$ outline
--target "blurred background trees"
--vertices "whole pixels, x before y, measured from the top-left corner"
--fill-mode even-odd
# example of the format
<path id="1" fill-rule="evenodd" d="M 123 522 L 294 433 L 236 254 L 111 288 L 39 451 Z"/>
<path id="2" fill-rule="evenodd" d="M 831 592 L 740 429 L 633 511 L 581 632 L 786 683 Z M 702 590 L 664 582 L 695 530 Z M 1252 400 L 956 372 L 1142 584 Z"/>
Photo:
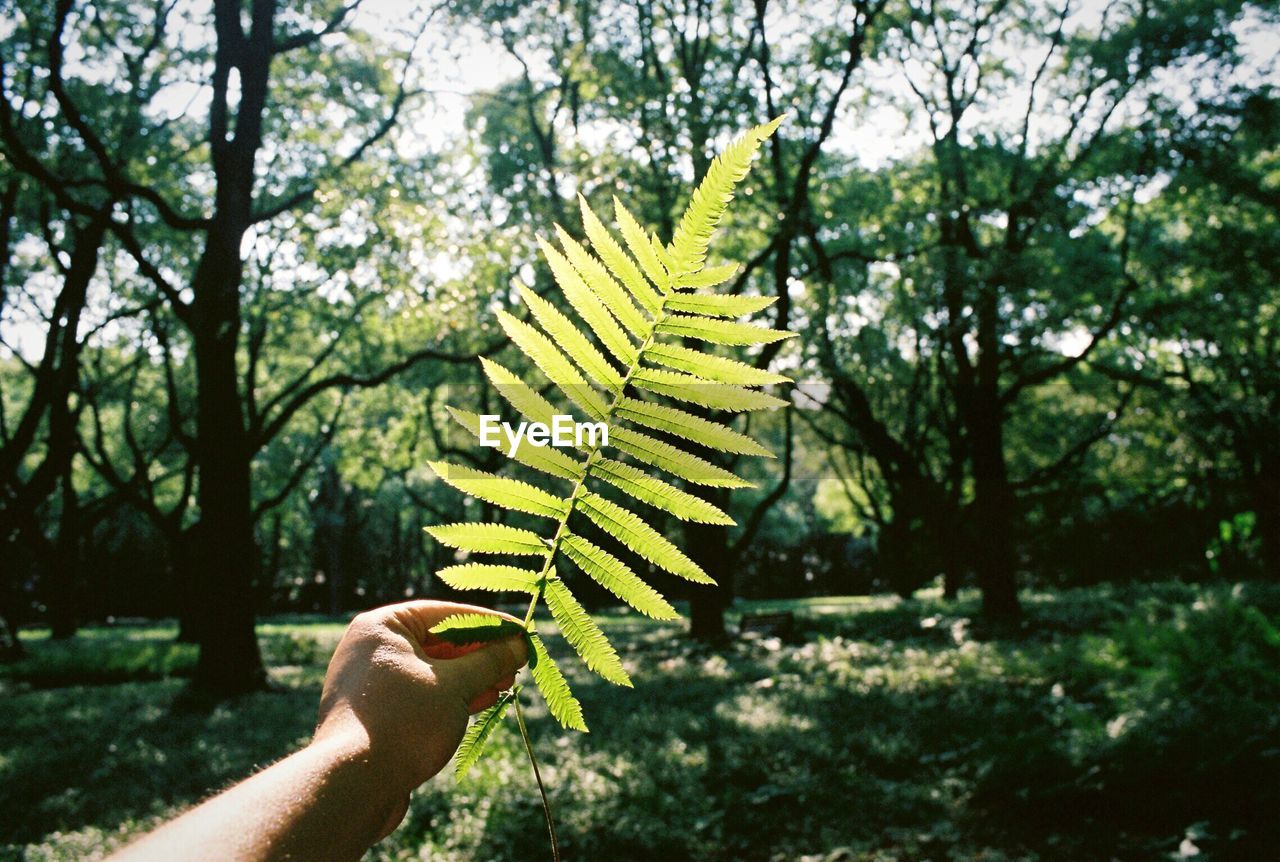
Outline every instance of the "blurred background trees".
<path id="1" fill-rule="evenodd" d="M 686 541 L 722 588 L 670 593 L 693 600 L 695 635 L 716 640 L 732 598 L 919 589 L 940 577 L 948 593 L 976 585 L 991 618 L 1017 619 L 1019 587 L 1162 578 L 1280 577 L 1280 456 L 1276 24 L 1273 4 L 1187 0 L 921 2 L 917 0 L 453 3 L 3 0 L 0 118 L 0 639 L 13 651 L 12 626 L 39 619 L 67 638 L 81 622 L 119 616 L 176 616 L 202 649 L 197 682 L 221 693 L 257 687 L 264 677 L 252 622 L 263 612 L 343 612 L 408 595 L 446 594 L 431 573 L 452 556 L 425 540 L 420 527 L 459 515 L 422 466 L 441 452 L 483 460 L 451 431 L 442 404 L 449 388 L 489 400 L 473 356 L 501 350 L 491 311 L 513 304 L 513 276 L 542 291 L 549 283 L 533 241 L 559 224 L 577 236 L 577 193 L 600 205 L 616 193 L 666 236 L 684 192 L 718 145 L 740 128 L 788 112 L 729 227 L 725 255 L 743 267 L 728 289 L 778 297 L 773 324 L 804 336 L 754 359 L 797 379 L 792 416 L 767 420 L 779 461 L 759 470 L 757 490 L 724 498 L 739 527 L 690 530 Z"/>

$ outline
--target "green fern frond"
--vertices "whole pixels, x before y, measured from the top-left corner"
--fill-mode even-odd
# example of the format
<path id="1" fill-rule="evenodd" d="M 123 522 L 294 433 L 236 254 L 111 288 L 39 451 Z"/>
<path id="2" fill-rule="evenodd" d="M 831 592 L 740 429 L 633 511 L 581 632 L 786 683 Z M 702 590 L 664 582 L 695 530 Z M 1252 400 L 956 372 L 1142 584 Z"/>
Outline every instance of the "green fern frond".
<path id="1" fill-rule="evenodd" d="M 502 553 L 520 555 L 544 555 L 548 547 L 540 537 L 531 531 L 503 524 L 483 523 L 461 523 L 451 525 L 427 527 L 423 529 L 440 543 L 452 548 L 475 553 Z"/>
<path id="2" fill-rule="evenodd" d="M 657 439 L 627 428 L 613 427 L 610 434 L 610 445 L 638 460 L 656 467 L 684 480 L 705 486 L 730 488 L 753 487 L 753 484 L 718 466 Z"/>
<path id="3" fill-rule="evenodd" d="M 770 343 L 794 337 L 794 333 L 698 315 L 672 314 L 666 317 L 657 327 L 658 332 L 693 338 L 716 344 L 735 346 L 747 346 Z"/>
<path id="4" fill-rule="evenodd" d="M 537 321 L 551 338 L 565 349 L 587 375 L 601 385 L 617 392 L 624 385 L 622 376 L 589 339 L 585 337 L 567 317 L 550 303 L 524 285 L 519 285 L 518 289 L 522 299 Z"/>
<path id="5" fill-rule="evenodd" d="M 677 278 L 702 268 L 710 240 L 723 216 L 729 202 L 733 197 L 733 189 L 746 175 L 761 144 L 777 129 L 784 117 L 778 118 L 749 130 L 731 143 L 711 164 L 706 175 L 698 185 L 673 235 L 671 246 L 672 255 L 676 260 Z"/>
<path id="6" fill-rule="evenodd" d="M 547 605 L 562 634 L 582 659 L 588 668 L 610 682 L 632 688 L 631 679 L 623 667 L 616 651 L 596 624 L 577 601 L 564 583 L 557 578 L 553 578 L 547 582 L 544 593 Z"/>
<path id="7" fill-rule="evenodd" d="M 700 293 L 674 294 L 665 305 L 673 310 L 716 317 L 735 318 L 763 310 L 777 301 L 777 297 L 769 297 Z"/>
<path id="8" fill-rule="evenodd" d="M 662 307 L 662 299 L 653 289 L 637 265 L 623 249 L 591 209 L 583 195 L 578 196 L 584 230 L 596 253 L 606 266 L 615 273 L 633 297 L 651 314 L 657 313 Z"/>
<path id="9" fill-rule="evenodd" d="M 513 692 L 503 693 L 495 704 L 478 714 L 466 731 L 455 755 L 455 765 L 454 772 L 456 780 L 461 781 L 482 756 L 490 737 L 504 717 L 515 696 Z"/>
<path id="10" fill-rule="evenodd" d="M 568 534 L 561 539 L 561 547 L 572 562 L 599 584 L 636 610 L 652 618 L 662 620 L 675 619 L 679 616 L 672 606 L 653 588 L 644 583 L 626 563 L 582 537 L 574 534 Z"/>
<path id="11" fill-rule="evenodd" d="M 728 384 L 754 386 L 789 383 L 790 379 L 782 375 L 762 370 L 742 362 L 713 354 L 703 353 L 677 344 L 653 344 L 644 357 L 672 369 L 692 373 L 709 380 Z"/>
<path id="12" fill-rule="evenodd" d="M 631 398 L 624 398 L 615 410 L 618 416 L 644 426 L 686 439 L 703 446 L 717 451 L 774 458 L 772 452 L 748 436 L 723 425 L 668 406 Z"/>
<path id="13" fill-rule="evenodd" d="M 526 420 L 551 425 L 557 412 L 556 408 L 535 389 L 501 364 L 486 358 L 481 358 L 480 362 L 486 376 L 505 400 Z"/>
<path id="14" fill-rule="evenodd" d="M 497 311 L 499 323 L 510 338 L 525 354 L 559 389 L 568 399 L 594 418 L 603 418 L 607 412 L 607 407 L 602 396 L 591 387 L 578 371 L 576 367 L 560 350 L 552 340 L 532 326 L 517 319 L 505 311 Z"/>
<path id="15" fill-rule="evenodd" d="M 472 563 L 447 567 L 437 570 L 437 577 L 452 588 L 462 590 L 472 589 L 498 592 L 516 591 L 534 595 L 539 591 L 539 572 L 511 566 Z M 545 553 L 545 546 L 541 551 Z"/>
<path id="16" fill-rule="evenodd" d="M 544 256 L 551 268 L 556 281 L 565 296 L 578 314 L 613 355 L 624 365 L 634 364 L 637 356 L 636 347 L 616 320 L 596 294 L 590 290 L 569 261 L 548 243 L 539 238 L 539 244 Z"/>
<path id="17" fill-rule="evenodd" d="M 618 321 L 634 336 L 642 339 L 646 337 L 652 324 L 636 306 L 625 289 L 616 281 L 607 268 L 561 227 L 556 225 L 557 234 L 566 257 L 578 272 L 584 282 L 597 296 Z"/>
<path id="18" fill-rule="evenodd" d="M 682 289 L 709 288 L 724 283 L 738 274 L 740 267 L 736 264 L 726 264 L 717 266 L 706 267 L 695 273 L 686 273 L 677 280 L 677 288 Z"/>
<path id="19" fill-rule="evenodd" d="M 639 264 L 647 278 L 657 286 L 661 292 L 667 293 L 672 290 L 670 278 L 656 252 L 650 235 L 615 196 L 613 202 L 617 221 L 624 240 L 631 254 Z"/>
<path id="20" fill-rule="evenodd" d="M 568 505 L 564 500 L 519 480 L 502 477 L 460 465 L 436 461 L 427 464 L 445 483 L 465 493 L 498 506 L 547 518 L 560 519 L 568 513 Z"/>
<path id="21" fill-rule="evenodd" d="M 545 532 L 501 524 L 459 524 L 427 528 L 440 543 L 466 553 L 541 557 L 539 569 L 471 562 L 441 569 L 441 580 L 457 588 L 524 592 L 532 596 L 523 627 L 492 615 L 456 614 L 435 628 L 442 638 L 467 644 L 522 631 L 530 647 L 530 672 L 556 720 L 569 729 L 587 730 L 580 705 L 534 629 L 535 612 L 544 604 L 563 636 L 591 671 L 616 684 L 632 684 L 615 649 L 555 572 L 562 556 L 638 611 L 660 619 L 674 619 L 676 610 L 616 553 L 581 536 L 573 518 L 590 520 L 610 546 L 614 542 L 661 569 L 699 584 L 714 583 L 702 568 L 638 514 L 592 490 L 600 484 L 685 521 L 730 526 L 735 521 L 723 510 L 672 483 L 676 480 L 711 487 L 752 487 L 731 471 L 687 449 L 769 457 L 768 450 L 745 433 L 667 402 L 684 402 L 731 413 L 782 407 L 788 403 L 757 388 L 787 382 L 787 378 L 729 357 L 695 350 L 681 342 L 692 339 L 726 347 L 771 344 L 792 334 L 738 321 L 769 306 L 774 298 L 736 294 L 709 292 L 739 274 L 737 265 L 704 266 L 710 239 L 761 144 L 777 128 L 777 120 L 746 132 L 715 160 L 695 191 L 669 244 L 663 244 L 614 197 L 613 208 L 620 242 L 579 195 L 583 229 L 590 248 L 557 226 L 558 246 L 538 240 L 557 287 L 573 312 L 520 284 L 518 290 L 531 315 L 529 321 L 498 311 L 501 328 L 547 382 L 530 383 L 494 360 L 481 359 L 484 374 L 509 407 L 526 421 L 554 427 L 561 397 L 608 430 L 607 438 L 563 450 L 533 444 L 517 446 L 510 459 L 573 486 L 561 496 L 519 480 L 453 464 L 432 461 L 431 468 L 446 482 L 466 494 L 505 509 L 551 519 L 556 527 Z M 460 759 L 459 775 L 473 763 L 512 696 L 506 695 L 471 726 Z M 449 407 L 451 416 L 474 437 L 480 437 L 480 415 Z M 605 445 L 623 454 L 623 461 L 604 456 Z M 639 428 L 664 434 L 660 440 Z"/>
<path id="22" fill-rule="evenodd" d="M 655 255 L 669 278 L 677 271 L 677 264 L 676 260 L 662 243 L 658 239 L 655 234 L 649 233 L 649 241 Z M 673 281 L 672 288 L 675 286 Z"/>
<path id="23" fill-rule="evenodd" d="M 594 523 L 629 549 L 663 569 L 693 582 L 705 584 L 715 584 L 714 580 L 698 565 L 655 529 L 638 516 L 619 505 L 587 490 L 578 498 L 582 512 Z"/>
<path id="24" fill-rule="evenodd" d="M 731 517 L 715 506 L 633 466 L 607 458 L 602 458 L 591 464 L 590 475 L 598 478 L 636 499 L 663 510 L 683 521 L 736 527 L 736 523 Z"/>
<path id="25" fill-rule="evenodd" d="M 518 446 L 510 457 L 515 461 L 551 476 L 576 482 L 582 476 L 582 465 L 570 458 L 561 451 L 555 448 L 526 446 Z M 480 418 L 477 414 L 449 407 L 448 411 L 455 421 L 477 440 L 481 439 Z M 503 448 L 504 455 L 509 451 Z"/>
<path id="26" fill-rule="evenodd" d="M 462 613 L 449 616 L 428 630 L 450 644 L 461 645 L 490 642 L 517 635 L 524 636 L 525 630 L 521 625 L 505 618 L 493 614 L 475 613 Z"/>
<path id="27" fill-rule="evenodd" d="M 787 402 L 762 392 L 737 386 L 709 381 L 691 374 L 660 369 L 641 369 L 633 375 L 632 382 L 639 388 L 683 401 L 729 412 L 748 412 L 785 406 Z"/>
<path id="28" fill-rule="evenodd" d="M 537 634 L 530 633 L 528 637 L 531 648 L 529 659 L 529 667 L 536 686 L 543 697 L 551 714 L 563 727 L 589 733 L 579 701 L 574 697 L 565 678 L 546 650 L 545 645 Z"/>

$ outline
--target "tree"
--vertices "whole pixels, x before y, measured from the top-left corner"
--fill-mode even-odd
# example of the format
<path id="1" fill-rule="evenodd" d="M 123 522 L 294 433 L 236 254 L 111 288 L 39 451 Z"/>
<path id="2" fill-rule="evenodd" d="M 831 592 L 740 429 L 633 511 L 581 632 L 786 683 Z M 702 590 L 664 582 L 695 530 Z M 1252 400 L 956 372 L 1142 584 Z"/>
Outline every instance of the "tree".
<path id="1" fill-rule="evenodd" d="M 1225 452 L 1234 466 L 1227 471 L 1237 488 L 1237 506 L 1253 511 L 1264 570 L 1272 580 L 1280 576 L 1280 376 L 1275 359 L 1280 353 L 1280 333 L 1274 324 L 1280 299 L 1275 287 L 1280 281 L 1280 198 L 1266 176 L 1276 168 L 1278 104 L 1270 88 L 1237 85 L 1224 88 L 1196 106 L 1197 112 L 1185 117 L 1173 105 L 1165 107 L 1165 127 L 1174 131 L 1168 155 L 1170 172 L 1165 190 L 1143 208 L 1140 216 L 1148 228 L 1148 238 L 1136 252 L 1146 278 L 1163 288 L 1149 296 L 1149 355 L 1153 358 L 1143 377 L 1183 411 L 1187 432 L 1211 462 Z"/>
<path id="2" fill-rule="evenodd" d="M 935 448 L 939 458 L 964 465 L 934 472 L 934 483 L 972 485 L 965 507 L 974 538 L 968 544 L 989 617 L 1012 620 L 1020 611 L 1017 593 L 1019 497 L 1073 466 L 1119 415 L 1123 394 L 1099 399 L 1092 416 L 1081 416 L 1079 434 L 1017 476 L 1011 471 L 1019 425 L 1031 417 L 1036 389 L 1089 371 L 1091 358 L 1130 332 L 1135 279 L 1130 258 L 1132 196 L 1152 178 L 1156 159 L 1134 132 L 1159 86 L 1159 74 L 1184 62 L 1227 60 L 1233 38 L 1227 24 L 1242 8 L 1240 3 L 1112 4 L 1096 23 L 1073 15 L 1071 7 L 997 1 L 983 4 L 910 4 L 884 47 L 895 60 L 894 73 L 878 88 L 886 99 L 915 101 L 903 120 L 922 129 L 928 156 L 899 168 L 891 205 L 823 245 L 828 262 L 843 257 L 886 285 L 881 298 L 843 311 L 829 323 L 842 331 L 886 324 L 886 316 L 907 324 L 883 363 L 862 382 L 904 379 L 893 367 L 905 358 L 942 388 L 942 401 L 955 407 L 954 416 L 935 425 L 950 442 Z M 879 445 L 881 474 L 911 476 L 898 449 L 884 444 L 905 439 L 892 434 Z M 864 438 L 873 439 L 877 422 L 868 422 Z M 924 499 L 947 499 L 925 486 Z"/>
<path id="3" fill-rule="evenodd" d="M 185 330 L 195 382 L 191 454 L 195 464 L 198 520 L 192 558 L 201 652 L 195 683 L 220 694 L 256 687 L 265 680 L 254 632 L 254 588 L 258 565 L 251 468 L 255 455 L 316 397 L 336 389 L 377 385 L 414 364 L 447 353 L 423 348 L 371 368 L 361 362 L 354 370 L 335 370 L 334 348 L 323 350 L 294 377 L 267 388 L 257 377 L 265 335 L 246 331 L 246 249 L 274 231 L 289 231 L 342 175 L 383 146 L 410 95 L 406 69 L 414 35 L 396 63 L 383 62 L 387 47 L 348 26 L 359 4 L 329 3 L 284 9 L 269 0 L 213 2 L 208 41 L 192 49 L 173 36 L 172 7 L 121 2 L 86 8 L 60 0 L 49 14 L 23 7 L 32 48 L 26 59 L 34 67 L 40 54 L 60 123 L 88 158 L 79 175 L 65 175 L 30 151 L 21 154 L 22 170 L 47 188 L 103 188 L 118 198 L 118 215 L 107 226 L 156 296 Z M 119 43 L 92 56 L 125 72 L 121 86 L 90 107 L 83 97 L 84 67 L 66 64 L 68 45 L 91 51 L 91 33 L 115 32 Z M 174 116 L 158 107 L 174 73 L 207 79 L 211 101 Z M 147 107 L 148 121 L 116 125 L 94 109 L 124 103 Z M 340 101 L 334 87 L 350 84 Z"/>

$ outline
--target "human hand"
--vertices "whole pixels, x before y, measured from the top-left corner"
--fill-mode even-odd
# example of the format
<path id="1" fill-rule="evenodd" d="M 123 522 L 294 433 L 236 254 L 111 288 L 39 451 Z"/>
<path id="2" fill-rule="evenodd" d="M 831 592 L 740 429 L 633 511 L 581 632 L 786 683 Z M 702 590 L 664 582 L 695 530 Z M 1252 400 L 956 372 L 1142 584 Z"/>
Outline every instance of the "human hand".
<path id="1" fill-rule="evenodd" d="M 510 616 L 480 607 L 446 602 L 419 600 L 373 609 L 353 619 L 330 661 L 322 692 L 316 742 L 336 739 L 360 746 L 404 806 L 391 824 L 392 829 L 402 816 L 410 792 L 445 766 L 463 738 L 469 716 L 495 703 L 500 692 L 514 685 L 514 674 L 527 660 L 526 640 L 517 636 L 485 644 L 454 646 L 429 633 L 429 629 L 451 615 L 462 613 L 494 614 L 519 623 Z"/>

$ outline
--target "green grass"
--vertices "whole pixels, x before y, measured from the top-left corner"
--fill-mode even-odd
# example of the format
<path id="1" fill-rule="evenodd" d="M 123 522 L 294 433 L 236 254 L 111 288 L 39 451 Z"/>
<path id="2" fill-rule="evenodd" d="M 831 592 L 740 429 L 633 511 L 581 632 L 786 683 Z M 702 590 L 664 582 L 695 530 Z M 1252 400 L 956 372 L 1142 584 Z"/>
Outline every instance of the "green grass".
<path id="1" fill-rule="evenodd" d="M 1102 588 L 1028 596 L 1029 626 L 988 631 L 974 620 L 975 596 L 949 604 L 930 594 L 910 602 L 880 597 L 738 604 L 735 613 L 790 609 L 801 618 L 802 643 L 753 638 L 716 652 L 687 643 L 679 626 L 608 613 L 604 623 L 637 682 L 632 692 L 590 677 L 565 661 L 592 728 L 591 735 L 562 733 L 540 707 L 530 707 L 531 729 L 548 779 L 566 860 L 666 860 L 1169 859 L 1189 837 L 1207 859 L 1277 859 L 1280 800 L 1280 590 L 1255 586 L 1239 589 L 1162 584 L 1124 589 Z M 180 673 L 193 656 L 171 643 L 173 627 L 93 629 L 69 645 L 29 638 L 30 659 L 0 675 L 0 859 L 93 859 L 164 817 L 303 744 L 310 733 L 325 660 L 343 627 L 337 622 L 291 621 L 263 624 L 262 639 L 280 691 L 243 697 L 209 712 L 182 711 Z M 548 858 L 540 809 L 516 735 L 508 729 L 462 785 L 443 773 L 417 793 L 405 825 L 370 853 L 370 859 L 529 860 Z M 54 685 L 76 670 L 105 679 L 139 676 L 113 685 Z"/>

